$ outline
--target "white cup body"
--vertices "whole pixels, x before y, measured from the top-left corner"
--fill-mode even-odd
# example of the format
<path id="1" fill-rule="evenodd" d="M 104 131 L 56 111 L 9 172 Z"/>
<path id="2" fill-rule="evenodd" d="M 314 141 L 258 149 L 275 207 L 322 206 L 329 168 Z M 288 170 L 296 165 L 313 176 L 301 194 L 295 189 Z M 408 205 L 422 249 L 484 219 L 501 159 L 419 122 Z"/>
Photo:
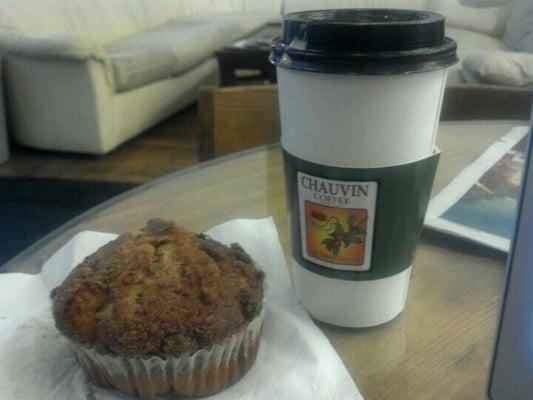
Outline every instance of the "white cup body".
<path id="1" fill-rule="evenodd" d="M 341 75 L 301 71 L 278 67 L 277 72 L 283 149 L 296 158 L 316 164 L 342 168 L 376 168 L 396 166 L 411 163 L 428 157 L 433 153 L 446 77 L 446 69 L 399 75 Z M 392 276 L 370 280 L 345 280 L 327 277 L 313 272 L 303 266 L 294 257 L 293 262 L 294 287 L 297 298 L 313 317 L 331 324 L 349 327 L 365 327 L 378 325 L 389 321 L 403 311 L 411 272 L 411 266 Z"/>
<path id="2" fill-rule="evenodd" d="M 341 75 L 301 71 L 278 67 L 277 72 L 282 133 L 282 145 L 285 150 L 299 158 L 319 164 L 350 168 L 367 168 L 400 165 L 427 157 L 433 151 L 446 77 L 446 69 L 402 75 Z"/>
<path id="3" fill-rule="evenodd" d="M 359 328 L 380 325 L 393 319 L 404 310 L 411 271 L 411 267 L 395 275 L 385 278 L 367 281 L 355 281 L 335 279 L 316 274 L 306 269 L 293 259 L 292 265 L 294 280 L 294 288 L 298 299 L 313 317 L 323 322 L 338 326 Z"/>

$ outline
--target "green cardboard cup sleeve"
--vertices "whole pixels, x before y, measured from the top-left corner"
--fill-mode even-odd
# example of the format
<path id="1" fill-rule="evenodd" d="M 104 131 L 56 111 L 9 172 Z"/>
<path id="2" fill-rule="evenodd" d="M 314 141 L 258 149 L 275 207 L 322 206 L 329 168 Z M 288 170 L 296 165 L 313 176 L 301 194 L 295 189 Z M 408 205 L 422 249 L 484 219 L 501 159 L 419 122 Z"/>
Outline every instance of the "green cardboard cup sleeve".
<path id="1" fill-rule="evenodd" d="M 430 156 L 407 164 L 373 168 L 341 168 L 312 163 L 298 158 L 286 151 L 284 155 L 292 247 L 294 284 L 297 297 L 310 314 L 323 321 L 337 325 L 357 327 L 377 325 L 388 321 L 396 316 L 403 310 L 414 256 L 418 242 L 440 154 L 436 149 Z"/>

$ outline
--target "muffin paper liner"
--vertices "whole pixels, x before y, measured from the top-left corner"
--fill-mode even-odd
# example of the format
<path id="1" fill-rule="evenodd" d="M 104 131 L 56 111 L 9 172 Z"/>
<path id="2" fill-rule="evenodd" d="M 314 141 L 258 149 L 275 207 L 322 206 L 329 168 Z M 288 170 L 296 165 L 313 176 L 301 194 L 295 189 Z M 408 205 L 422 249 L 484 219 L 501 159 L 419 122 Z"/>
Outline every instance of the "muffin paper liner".
<path id="1" fill-rule="evenodd" d="M 147 359 L 116 356 L 105 354 L 99 354 L 94 348 L 90 348 L 71 342 L 74 351 L 79 362 L 90 381 L 99 386 L 119 389 L 125 393 L 145 399 L 157 399 L 160 395 L 171 394 L 191 397 L 204 396 L 218 392 L 238 381 L 252 366 L 257 355 L 265 312 L 264 302 L 260 314 L 251 321 L 244 330 L 237 332 L 220 344 L 215 345 L 209 349 L 201 349 L 191 353 L 186 353 L 176 357 L 164 357 L 154 356 Z"/>

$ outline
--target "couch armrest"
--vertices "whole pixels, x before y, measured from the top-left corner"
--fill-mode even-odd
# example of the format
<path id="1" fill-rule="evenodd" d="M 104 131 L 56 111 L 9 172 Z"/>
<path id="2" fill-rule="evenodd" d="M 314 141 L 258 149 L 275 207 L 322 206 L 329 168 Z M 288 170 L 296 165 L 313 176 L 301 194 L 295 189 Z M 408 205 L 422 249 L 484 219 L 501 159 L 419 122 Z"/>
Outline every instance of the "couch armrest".
<path id="1" fill-rule="evenodd" d="M 83 61 L 84 60 L 93 59 L 101 61 L 105 59 L 103 48 L 98 44 L 92 43 L 79 37 L 57 33 L 48 33 L 44 34 L 36 33 L 29 33 L 14 31 L 0 31 L 0 50 L 2 53 L 13 54 L 25 57 L 34 58 L 53 58 Z"/>
<path id="2" fill-rule="evenodd" d="M 106 81 L 104 64 L 94 60 L 80 61 L 70 59 L 23 57 L 10 54 L 5 60 L 4 77 L 7 110 L 11 136 L 19 143 L 32 147 L 64 151 L 76 151 L 99 154 L 103 153 L 105 148 L 103 127 L 112 126 L 111 120 L 115 117 L 110 100 L 113 94 Z"/>

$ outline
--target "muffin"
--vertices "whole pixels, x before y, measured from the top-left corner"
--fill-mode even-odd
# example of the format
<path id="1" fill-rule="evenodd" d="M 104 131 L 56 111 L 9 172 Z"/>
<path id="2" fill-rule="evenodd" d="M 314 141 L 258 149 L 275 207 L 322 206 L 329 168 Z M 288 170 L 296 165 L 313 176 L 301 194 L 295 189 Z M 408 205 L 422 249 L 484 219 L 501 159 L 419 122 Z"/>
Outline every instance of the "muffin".
<path id="1" fill-rule="evenodd" d="M 197 235 L 167 221 L 155 219 L 149 221 L 139 234 L 124 234 L 99 249 L 78 265 L 52 293 L 54 319 L 58 330 L 69 339 L 80 365 L 90 380 L 98 386 L 116 388 L 126 393 L 148 399 L 168 393 L 189 396 L 201 396 L 215 393 L 237 382 L 253 365 L 258 349 L 263 317 L 264 275 L 254 264 L 249 255 L 236 243 L 228 247 L 201 234 Z"/>

